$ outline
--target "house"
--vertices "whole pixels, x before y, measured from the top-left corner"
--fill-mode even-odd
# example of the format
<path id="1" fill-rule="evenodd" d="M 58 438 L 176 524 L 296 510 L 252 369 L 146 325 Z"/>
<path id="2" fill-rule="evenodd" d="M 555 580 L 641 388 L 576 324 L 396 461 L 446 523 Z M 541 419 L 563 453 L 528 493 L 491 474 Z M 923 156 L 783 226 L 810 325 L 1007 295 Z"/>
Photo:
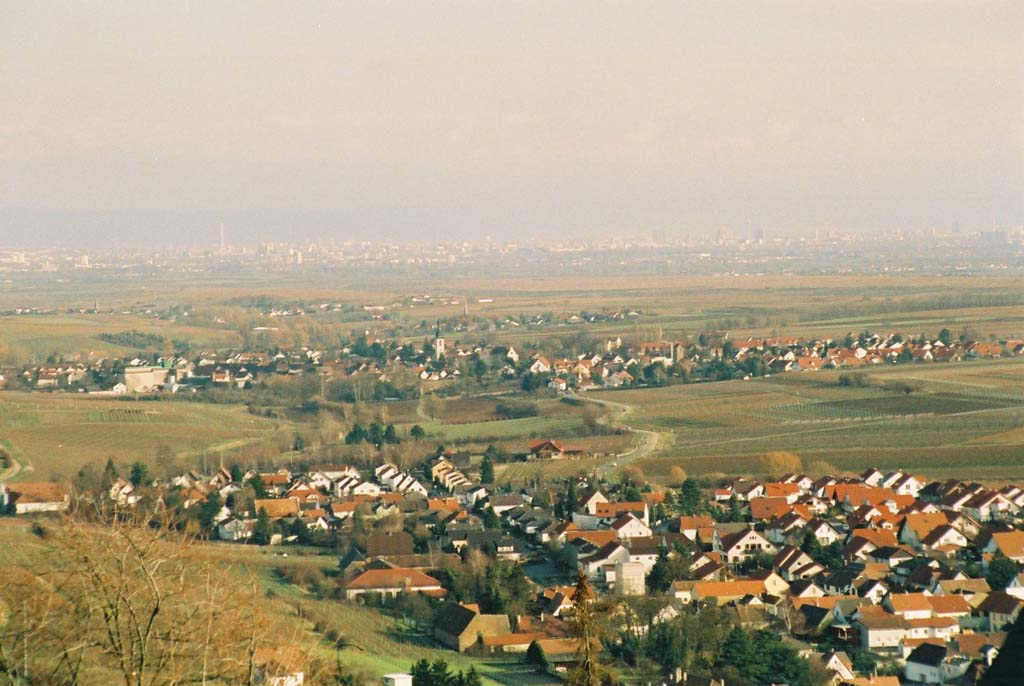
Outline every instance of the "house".
<path id="1" fill-rule="evenodd" d="M 923 593 L 904 593 L 900 594 L 891 594 L 883 600 L 883 605 L 892 613 L 908 619 L 928 618 L 932 616 L 932 606 L 928 601 L 928 597 Z"/>
<path id="2" fill-rule="evenodd" d="M 910 619 L 895 615 L 883 613 L 865 613 L 862 607 L 855 622 L 860 632 L 862 649 L 874 651 L 896 650 L 904 639 L 936 638 L 944 641 L 960 632 L 959 624 L 955 619 L 934 617 Z"/>
<path id="3" fill-rule="evenodd" d="M 595 516 L 610 523 L 627 513 L 632 514 L 645 525 L 649 526 L 650 522 L 649 517 L 649 509 L 646 501 L 625 501 L 621 502 L 610 502 L 598 503 L 595 508 Z"/>
<path id="4" fill-rule="evenodd" d="M 845 651 L 831 651 L 821 656 L 821 661 L 825 669 L 833 673 L 837 679 L 841 680 L 854 678 L 854 674 L 852 662 L 848 655 Z"/>
<path id="5" fill-rule="evenodd" d="M 255 521 L 253 519 L 230 518 L 220 523 L 217 528 L 218 538 L 225 541 L 234 541 L 245 540 L 252 537 Z"/>
<path id="6" fill-rule="evenodd" d="M 940 511 L 938 512 L 924 512 L 907 514 L 899 528 L 898 538 L 900 542 L 918 549 L 921 547 L 921 541 L 925 538 L 934 530 L 940 526 L 949 524 L 946 512 Z"/>
<path id="7" fill-rule="evenodd" d="M 255 670 L 253 683 L 259 686 L 302 686 L 305 682 L 304 664 L 303 654 L 299 651 L 289 647 L 282 646 L 278 647 L 257 649 L 253 655 L 253 662 Z"/>
<path id="8" fill-rule="evenodd" d="M 968 540 L 966 536 L 955 528 L 947 524 L 938 526 L 921 541 L 921 546 L 925 549 L 945 553 L 954 553 L 968 545 Z"/>
<path id="9" fill-rule="evenodd" d="M 685 603 L 693 603 L 706 602 L 710 599 L 715 599 L 720 606 L 741 599 L 748 595 L 757 596 L 767 592 L 765 582 L 761 580 L 734 580 L 732 581 L 675 581 L 672 585 L 672 591 L 675 598 Z"/>
<path id="10" fill-rule="evenodd" d="M 404 568 L 386 568 L 384 569 L 368 569 L 344 584 L 343 587 L 346 599 L 350 600 L 367 593 L 374 593 L 393 598 L 401 593 L 421 593 L 437 597 L 443 597 L 446 592 L 442 587 L 440 581 L 417 570 Z"/>
<path id="11" fill-rule="evenodd" d="M 773 566 L 785 580 L 790 581 L 812 578 L 820 574 L 825 570 L 824 566 L 814 560 L 800 549 L 793 546 L 787 545 L 778 552 L 773 560 Z"/>
<path id="12" fill-rule="evenodd" d="M 718 529 L 716 528 L 713 540 L 713 549 L 721 554 L 725 563 L 735 566 L 755 557 L 760 554 L 771 554 L 775 552 L 775 546 L 768 540 L 752 529 L 748 528 L 735 533 L 720 534 Z"/>
<path id="13" fill-rule="evenodd" d="M 62 512 L 68 509 L 70 502 L 70 488 L 65 484 L 46 482 L 20 482 L 22 483 L 4 484 L 0 483 L 0 505 L 7 508 L 14 504 L 15 514 L 28 514 L 44 512 Z"/>
<path id="14" fill-rule="evenodd" d="M 595 488 L 590 488 L 582 494 L 579 498 L 580 509 L 588 514 L 596 516 L 598 504 L 609 502 L 606 496 L 599 490 Z"/>
<path id="15" fill-rule="evenodd" d="M 992 533 L 990 539 L 982 549 L 982 553 L 994 554 L 998 553 L 1020 564 L 1024 562 L 1024 531 L 1016 530 L 1011 531 Z"/>
<path id="16" fill-rule="evenodd" d="M 646 594 L 645 579 L 646 571 L 644 563 L 638 562 L 617 562 L 615 565 L 615 591 L 621 595 L 640 596 Z"/>
<path id="17" fill-rule="evenodd" d="M 258 499 L 253 500 L 254 509 L 257 514 L 262 510 L 272 519 L 279 519 L 289 517 L 298 516 L 300 503 L 299 499 L 295 497 L 289 498 L 280 498 Z"/>
<path id="18" fill-rule="evenodd" d="M 446 646 L 461 653 L 472 647 L 482 639 L 511 633 L 510 623 L 507 615 L 490 615 L 480 613 L 478 605 L 454 604 L 445 605 L 438 613 L 434 623 L 434 639 Z"/>
<path id="19" fill-rule="evenodd" d="M 699 532 L 703 530 L 709 531 L 713 529 L 714 525 L 714 521 L 710 515 L 684 515 L 679 517 L 679 532 L 684 536 L 691 541 L 697 541 Z"/>
<path id="20" fill-rule="evenodd" d="M 979 615 L 987 619 L 988 631 L 1000 631 L 1017 620 L 1024 605 L 1024 601 L 1005 592 L 996 591 L 989 594 L 978 606 L 976 610 Z"/>
<path id="21" fill-rule="evenodd" d="M 931 684 L 941 684 L 959 677 L 966 673 L 971 663 L 971 659 L 955 654 L 944 645 L 938 645 L 926 642 L 919 645 L 906 657 L 905 676 L 908 681 Z"/>
<path id="22" fill-rule="evenodd" d="M 611 524 L 611 528 L 620 540 L 647 537 L 651 536 L 652 532 L 650 528 L 643 522 L 631 513 L 628 512 L 622 515 Z"/>
<path id="23" fill-rule="evenodd" d="M 630 562 L 629 550 L 617 542 L 610 542 L 598 548 L 592 544 L 587 543 L 588 548 L 581 550 L 582 556 L 577 555 L 577 565 L 582 572 L 592 579 L 598 578 L 603 568 L 607 566 L 613 569 L 615 564 L 619 562 Z"/>
<path id="24" fill-rule="evenodd" d="M 135 504 L 139 501 L 139 496 L 135 494 L 135 486 L 129 481 L 122 479 L 117 479 L 111 486 L 108 493 L 110 499 L 119 505 L 124 506 L 130 506 Z"/>
<path id="25" fill-rule="evenodd" d="M 558 441 L 552 440 L 538 440 L 530 444 L 529 451 L 530 458 L 543 459 L 555 459 L 572 458 L 577 459 L 587 457 L 587 450 L 583 446 L 564 444 Z"/>

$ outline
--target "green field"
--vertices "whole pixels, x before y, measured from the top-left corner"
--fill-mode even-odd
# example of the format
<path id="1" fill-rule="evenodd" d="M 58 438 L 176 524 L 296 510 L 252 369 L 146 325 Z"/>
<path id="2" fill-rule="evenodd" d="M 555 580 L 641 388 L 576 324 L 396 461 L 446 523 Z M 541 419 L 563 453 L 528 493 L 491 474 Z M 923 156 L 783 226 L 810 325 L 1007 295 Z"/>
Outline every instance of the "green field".
<path id="1" fill-rule="evenodd" d="M 841 471 L 855 472 L 871 466 L 908 469 L 933 478 L 956 477 L 989 480 L 1024 481 L 1024 360 L 999 361 L 889 366 L 863 371 L 880 385 L 903 380 L 920 386 L 910 394 L 875 387 L 839 387 L 839 372 L 793 373 L 762 379 L 605 393 L 594 395 L 637 406 L 630 425 L 663 433 L 660 450 L 637 462 L 649 479 L 665 478 L 672 466 L 679 465 L 692 475 L 757 473 L 761 456 L 772 451 L 789 451 L 802 457 L 805 468 L 822 461 Z"/>
<path id="2" fill-rule="evenodd" d="M 272 442 L 287 429 L 281 422 L 250 415 L 243 407 L 180 402 L 151 402 L 89 399 L 67 394 L 19 393 L 8 392 L 0 395 L 0 439 L 22 468 L 16 478 L 22 480 L 45 480 L 53 476 L 69 477 L 85 464 L 97 464 L 111 457 L 115 462 L 154 461 L 158 452 L 196 464 L 205 455 L 212 465 L 223 455 L 230 456 L 234 451 L 263 442 Z"/>

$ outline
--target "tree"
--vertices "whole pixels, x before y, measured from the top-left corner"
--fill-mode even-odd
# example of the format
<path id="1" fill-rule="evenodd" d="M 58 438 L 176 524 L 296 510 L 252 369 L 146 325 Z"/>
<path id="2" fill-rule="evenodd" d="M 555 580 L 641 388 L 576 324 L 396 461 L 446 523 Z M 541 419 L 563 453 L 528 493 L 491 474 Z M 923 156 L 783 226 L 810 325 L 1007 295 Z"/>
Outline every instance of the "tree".
<path id="1" fill-rule="evenodd" d="M 546 672 L 549 666 L 549 662 L 541 645 L 535 639 L 529 646 L 526 652 L 526 663 L 535 666 L 538 672 Z"/>
<path id="2" fill-rule="evenodd" d="M 206 683 L 253 684 L 257 653 L 269 645 L 288 646 L 298 635 L 263 610 L 265 602 L 254 581 L 227 574 L 199 548 L 160 521 L 119 520 L 100 526 L 69 520 L 51 525 L 61 527 L 61 534 L 47 541 L 45 572 L 37 575 L 18 569 L 0 585 L 0 605 L 6 609 L 0 631 L 0 682 L 7 684 L 121 684 L 125 686 L 173 686 Z"/>
<path id="3" fill-rule="evenodd" d="M 670 474 L 669 483 L 681 487 L 687 478 L 687 472 L 681 467 L 677 465 L 670 468 Z"/>
<path id="4" fill-rule="evenodd" d="M 148 485 L 150 481 L 147 464 L 137 461 L 131 465 L 129 476 L 130 481 L 136 488 Z"/>
<path id="5" fill-rule="evenodd" d="M 598 658 L 599 635 L 598 620 L 593 605 L 595 594 L 586 575 L 581 570 L 577 575 L 575 590 L 571 597 L 573 609 L 573 632 L 578 644 L 577 664 L 567 680 L 568 686 L 600 686 L 602 671 Z"/>
<path id="6" fill-rule="evenodd" d="M 687 478 L 683 483 L 680 493 L 679 504 L 680 511 L 684 514 L 689 515 L 694 515 L 702 512 L 705 508 L 706 501 L 701 490 L 699 483 L 695 480 L 691 478 Z"/>
<path id="7" fill-rule="evenodd" d="M 255 544 L 262 545 L 267 545 L 270 541 L 272 533 L 271 521 L 266 509 L 261 507 L 258 512 L 256 522 L 253 529 L 252 539 Z"/>
<path id="8" fill-rule="evenodd" d="M 988 570 L 985 578 L 992 590 L 1004 590 L 1010 582 L 1018 573 L 1017 564 L 1012 560 L 1002 555 L 997 555 L 991 561 L 988 566 Z"/>
<path id="9" fill-rule="evenodd" d="M 410 436 L 415 440 L 421 440 L 425 437 L 426 433 L 422 426 L 415 424 L 410 430 Z"/>
<path id="10" fill-rule="evenodd" d="M 495 478 L 493 461 L 489 455 L 485 454 L 481 463 L 481 483 L 486 484 L 493 484 Z"/>
<path id="11" fill-rule="evenodd" d="M 802 461 L 800 457 L 792 453 L 784 451 L 774 451 L 768 453 L 761 458 L 761 462 L 762 472 L 768 475 L 775 476 L 780 476 L 785 473 L 796 473 L 801 471 L 803 466 Z"/>
<path id="12" fill-rule="evenodd" d="M 492 507 L 488 507 L 483 511 L 482 516 L 483 522 L 486 529 L 501 529 L 501 523 L 499 518 Z"/>
<path id="13" fill-rule="evenodd" d="M 199 523 L 204 532 L 209 532 L 213 525 L 217 516 L 220 512 L 222 505 L 220 494 L 216 490 L 212 490 L 207 497 L 206 501 L 199 507 Z"/>
<path id="14" fill-rule="evenodd" d="M 254 497 L 258 499 L 266 499 L 268 496 L 268 492 L 262 478 L 257 474 L 249 482 L 254 492 Z"/>
<path id="15" fill-rule="evenodd" d="M 737 626 L 732 629 L 727 636 L 718 655 L 717 666 L 721 668 L 732 668 L 742 675 L 748 675 L 755 658 L 750 638 L 746 631 Z"/>
<path id="16" fill-rule="evenodd" d="M 661 593 L 665 591 L 670 587 L 673 580 L 669 567 L 669 561 L 665 550 L 660 550 L 657 558 L 646 578 L 646 583 L 649 593 Z"/>
<path id="17" fill-rule="evenodd" d="M 103 491 L 108 491 L 118 479 L 118 471 L 113 462 L 112 458 L 108 458 L 102 474 L 100 486 Z"/>

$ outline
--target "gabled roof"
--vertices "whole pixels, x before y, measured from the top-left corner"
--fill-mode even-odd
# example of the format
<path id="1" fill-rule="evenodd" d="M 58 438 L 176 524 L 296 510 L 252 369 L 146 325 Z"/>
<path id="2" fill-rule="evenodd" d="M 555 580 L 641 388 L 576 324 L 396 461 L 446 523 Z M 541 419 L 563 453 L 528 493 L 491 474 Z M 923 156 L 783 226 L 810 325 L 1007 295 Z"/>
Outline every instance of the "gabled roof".
<path id="1" fill-rule="evenodd" d="M 406 588 L 413 590 L 424 587 L 435 587 L 441 585 L 438 580 L 414 569 L 400 568 L 390 569 L 373 569 L 365 571 L 345 584 L 346 589 Z"/>
<path id="2" fill-rule="evenodd" d="M 907 657 L 907 662 L 911 662 L 937 667 L 943 663 L 947 654 L 947 647 L 929 643 L 922 643 L 913 650 Z"/>
<path id="3" fill-rule="evenodd" d="M 254 509 L 258 514 L 260 510 L 265 510 L 268 516 L 272 519 L 276 519 L 298 515 L 299 511 L 299 503 L 297 499 L 293 498 L 273 498 L 271 499 L 258 499 L 254 500 Z"/>

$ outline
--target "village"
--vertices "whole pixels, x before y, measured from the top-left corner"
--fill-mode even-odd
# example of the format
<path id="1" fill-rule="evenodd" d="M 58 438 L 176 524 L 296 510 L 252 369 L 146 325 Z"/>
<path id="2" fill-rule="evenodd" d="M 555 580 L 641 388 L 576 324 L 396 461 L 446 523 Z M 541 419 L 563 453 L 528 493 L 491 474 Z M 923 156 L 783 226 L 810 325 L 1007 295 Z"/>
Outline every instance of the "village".
<path id="1" fill-rule="evenodd" d="M 415 344 L 388 337 L 386 331 L 366 330 L 353 335 L 350 343 L 338 349 L 283 345 L 264 350 L 206 351 L 195 355 L 151 353 L 122 358 L 104 358 L 88 361 L 52 358 L 46 363 L 0 369 L 0 388 L 85 393 L 103 397 L 252 390 L 269 378 L 307 376 L 322 383 L 307 390 L 307 395 L 350 401 L 359 397 L 348 382 L 370 380 L 372 401 L 418 395 L 426 384 L 442 388 L 458 382 L 497 386 L 530 391 L 547 389 L 562 392 L 754 378 L 780 373 L 829 369 L 862 369 L 877 365 L 916 362 L 953 362 L 1024 355 L 1024 340 L 978 341 L 943 330 L 935 337 L 865 332 L 847 334 L 843 340 L 804 340 L 791 336 L 733 339 L 724 333 L 704 333 L 692 340 L 628 343 L 620 335 L 580 351 L 575 343 L 549 344 L 546 349 L 517 350 L 515 346 L 446 341 L 438 325 L 432 337 Z M 116 335 L 126 343 L 150 348 L 160 343 L 134 331 Z M 569 324 L 582 320 L 577 314 L 563 316 Z"/>
<path id="2" fill-rule="evenodd" d="M 336 602 L 365 604 L 415 616 L 439 645 L 466 655 L 496 655 L 533 664 L 563 677 L 577 658 L 579 645 L 572 632 L 573 584 L 578 574 L 586 578 L 606 610 L 604 649 L 627 663 L 646 651 L 660 664 L 664 684 L 728 684 L 728 673 L 712 662 L 698 673 L 665 647 L 673 623 L 694 615 L 753 635 L 766 628 L 778 634 L 800 663 L 824 671 L 830 683 L 854 686 L 893 686 L 902 682 L 970 684 L 993 661 L 1024 605 L 1024 490 L 1014 485 L 993 488 L 966 481 L 932 481 L 908 472 L 870 469 L 857 477 L 782 475 L 771 481 L 738 478 L 712 483 L 689 479 L 668 489 L 631 481 L 609 482 L 594 475 L 504 489 L 494 487 L 491 456 L 444 451 L 417 470 L 384 463 L 371 470 L 345 465 L 318 465 L 261 472 L 222 467 L 211 474 L 184 473 L 166 482 L 135 483 L 110 471 L 101 500 L 117 516 L 138 509 L 171 509 L 201 525 L 200 535 L 231 545 L 262 545 L 283 553 L 297 546 L 324 546 L 338 551 Z M 0 504 L 14 516 L 65 510 L 83 495 L 62 484 L 25 482 L 0 486 Z M 537 440 L 526 451 L 529 460 L 575 460 L 581 450 L 556 440 Z M 471 569 L 488 570 L 472 589 L 459 582 Z M 389 674 L 395 684 L 411 683 Z"/>

